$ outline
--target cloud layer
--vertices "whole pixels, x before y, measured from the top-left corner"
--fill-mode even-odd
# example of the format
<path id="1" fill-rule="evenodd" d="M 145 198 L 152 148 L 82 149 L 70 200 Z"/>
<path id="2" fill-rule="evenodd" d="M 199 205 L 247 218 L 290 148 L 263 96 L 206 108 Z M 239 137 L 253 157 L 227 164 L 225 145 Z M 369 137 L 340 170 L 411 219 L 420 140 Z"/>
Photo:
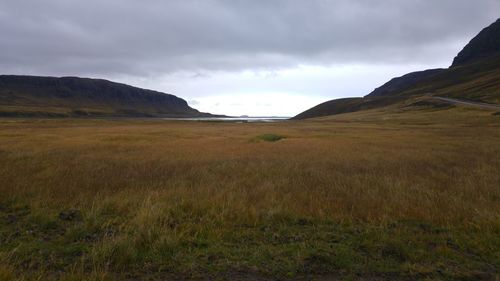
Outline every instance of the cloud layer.
<path id="1" fill-rule="evenodd" d="M 226 71 L 237 71 L 253 69 L 275 69 L 292 68 L 298 65 L 374 64 L 431 63 L 437 60 L 451 59 L 453 53 L 482 28 L 499 16 L 500 0 L 410 0 L 406 1 L 394 0 L 375 1 L 371 0 L 270 0 L 263 1 L 237 0 L 151 0 L 147 1 L 127 0 L 89 0 L 5 1 L 0 2 L 0 67 L 4 73 L 28 73 L 41 75 L 134 76 L 151 76 L 182 71 L 201 72 L 221 70 Z"/>

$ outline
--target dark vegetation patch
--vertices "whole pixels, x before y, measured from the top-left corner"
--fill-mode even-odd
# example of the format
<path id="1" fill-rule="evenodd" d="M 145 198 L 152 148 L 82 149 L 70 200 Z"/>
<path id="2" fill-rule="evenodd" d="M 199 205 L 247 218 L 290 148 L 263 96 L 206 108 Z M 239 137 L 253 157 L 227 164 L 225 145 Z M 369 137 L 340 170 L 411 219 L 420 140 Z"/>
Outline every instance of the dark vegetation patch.
<path id="1" fill-rule="evenodd" d="M 256 137 L 257 141 L 258 140 L 269 142 L 275 142 L 286 138 L 285 136 L 274 134 L 264 134 Z"/>
<path id="2" fill-rule="evenodd" d="M 107 113 L 105 112 L 95 111 L 91 111 L 85 110 L 75 109 L 68 114 L 69 117 L 102 117 L 107 115 Z"/>

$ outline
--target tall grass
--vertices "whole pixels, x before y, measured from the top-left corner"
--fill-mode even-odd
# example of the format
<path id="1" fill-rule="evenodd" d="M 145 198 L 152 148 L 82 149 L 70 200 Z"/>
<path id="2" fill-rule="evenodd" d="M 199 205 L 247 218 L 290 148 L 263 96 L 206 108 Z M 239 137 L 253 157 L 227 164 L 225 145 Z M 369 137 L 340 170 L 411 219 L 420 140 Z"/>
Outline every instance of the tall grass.
<path id="1" fill-rule="evenodd" d="M 0 276 L 9 276 L 7 268 L 29 272 L 55 272 L 64 268 L 62 278 L 84 274 L 98 278 L 118 278 L 116 274 L 129 273 L 156 278 L 156 274 L 182 274 L 187 278 L 220 272 L 250 272 L 257 277 L 261 274 L 304 274 L 308 272 L 346 272 L 365 271 L 370 274 L 400 271 L 410 275 L 416 272 L 434 274 L 444 269 L 430 261 L 444 263 L 445 272 L 451 277 L 483 270 L 499 265 L 498 240 L 500 225 L 500 129 L 498 118 L 486 113 L 456 110 L 417 114 L 412 112 L 391 114 L 355 114 L 323 120 L 269 124 L 201 123 L 194 122 L 75 120 L 5 120 L 0 123 L 0 211 L 14 220 L 0 228 L 1 237 L 5 243 L 0 248 Z M 64 210 L 79 210 L 83 216 L 82 220 L 62 221 L 57 215 Z M 254 138 L 270 132 L 288 137 L 277 142 L 254 142 Z M 461 272 L 451 265 L 449 256 L 466 264 Z M 432 251 L 428 250 L 428 243 L 436 244 Z M 17 236 L 11 234 L 20 230 L 24 232 Z M 384 261 L 370 260 L 370 256 Z"/>

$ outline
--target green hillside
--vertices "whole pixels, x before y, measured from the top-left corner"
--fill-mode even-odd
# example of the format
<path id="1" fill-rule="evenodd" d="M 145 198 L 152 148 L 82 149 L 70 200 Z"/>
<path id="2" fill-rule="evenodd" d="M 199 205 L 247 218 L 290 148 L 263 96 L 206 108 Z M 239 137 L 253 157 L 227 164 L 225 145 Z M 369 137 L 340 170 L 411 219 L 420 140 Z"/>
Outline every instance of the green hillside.
<path id="1" fill-rule="evenodd" d="M 347 98 L 328 101 L 303 112 L 294 117 L 294 119 L 305 119 L 383 107 L 400 103 L 400 107 L 407 107 L 408 103 L 401 102 L 421 97 L 437 96 L 472 101 L 496 104 L 500 104 L 500 39 L 500 19 L 482 31 L 458 54 L 450 68 L 446 69 L 434 69 L 410 73 L 393 79 L 376 89 L 371 93 L 362 98 Z M 434 101 L 428 103 L 440 103 Z"/>

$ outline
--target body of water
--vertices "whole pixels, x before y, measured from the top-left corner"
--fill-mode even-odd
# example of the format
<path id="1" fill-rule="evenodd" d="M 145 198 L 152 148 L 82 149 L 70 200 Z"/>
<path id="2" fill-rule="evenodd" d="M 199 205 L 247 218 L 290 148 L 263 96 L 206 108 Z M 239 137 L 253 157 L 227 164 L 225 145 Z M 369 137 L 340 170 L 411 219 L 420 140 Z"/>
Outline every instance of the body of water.
<path id="1" fill-rule="evenodd" d="M 291 117 L 199 117 L 197 118 L 162 118 L 165 120 L 171 120 L 192 121 L 209 121 L 230 122 L 240 122 L 244 123 L 251 122 L 276 122 L 288 120 Z"/>

